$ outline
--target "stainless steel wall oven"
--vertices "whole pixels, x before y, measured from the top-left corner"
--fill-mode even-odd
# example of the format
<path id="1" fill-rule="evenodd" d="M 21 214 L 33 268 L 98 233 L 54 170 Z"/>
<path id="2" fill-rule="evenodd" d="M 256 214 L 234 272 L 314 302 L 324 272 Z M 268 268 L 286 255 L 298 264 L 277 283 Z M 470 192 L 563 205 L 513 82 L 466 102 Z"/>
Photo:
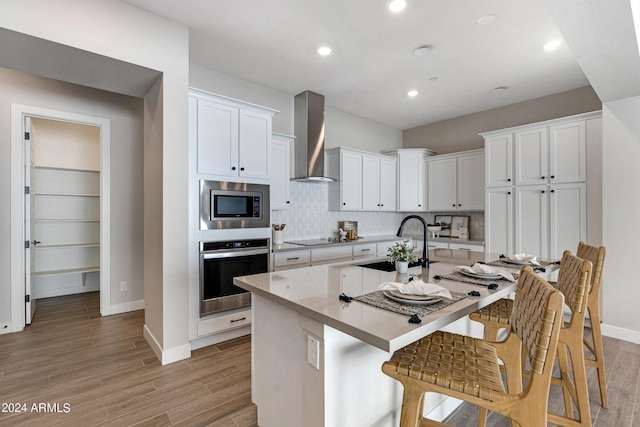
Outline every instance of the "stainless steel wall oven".
<path id="1" fill-rule="evenodd" d="M 200 317 L 227 310 L 251 305 L 251 294 L 233 284 L 233 277 L 268 272 L 269 268 L 269 239 L 250 239 L 246 240 L 200 242 Z"/>

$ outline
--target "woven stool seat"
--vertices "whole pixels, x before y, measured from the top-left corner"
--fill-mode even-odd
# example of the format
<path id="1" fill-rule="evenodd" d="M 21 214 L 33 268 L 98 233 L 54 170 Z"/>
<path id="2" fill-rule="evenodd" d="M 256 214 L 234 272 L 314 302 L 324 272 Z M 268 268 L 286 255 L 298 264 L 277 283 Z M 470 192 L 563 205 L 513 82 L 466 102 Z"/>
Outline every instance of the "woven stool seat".
<path id="1" fill-rule="evenodd" d="M 504 328 L 508 327 L 511 313 L 513 306 L 513 300 L 504 298 L 499 300 L 472 313 L 469 316 L 471 320 L 493 322 L 502 324 Z"/>
<path id="2" fill-rule="evenodd" d="M 438 331 L 395 352 L 387 363 L 395 367 L 395 372 L 399 375 L 404 375 L 417 379 L 488 400 L 492 400 L 494 391 L 506 393 L 501 377 L 495 348 L 490 344 L 482 340 L 451 333 Z"/>

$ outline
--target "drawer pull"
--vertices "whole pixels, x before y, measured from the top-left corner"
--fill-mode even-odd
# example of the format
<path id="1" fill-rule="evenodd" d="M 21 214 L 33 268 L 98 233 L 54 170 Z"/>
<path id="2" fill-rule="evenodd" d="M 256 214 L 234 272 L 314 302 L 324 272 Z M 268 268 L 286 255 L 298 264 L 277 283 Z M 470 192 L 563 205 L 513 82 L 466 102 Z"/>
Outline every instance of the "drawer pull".
<path id="1" fill-rule="evenodd" d="M 298 257 L 290 257 L 292 258 L 287 258 L 287 261 L 292 261 L 301 259 Z"/>
<path id="2" fill-rule="evenodd" d="M 365 248 L 367 249 L 361 249 L 361 252 L 366 252 L 372 250 L 369 248 Z"/>
<path id="3" fill-rule="evenodd" d="M 243 317 L 238 319 L 232 320 L 230 320 L 230 323 L 233 323 L 245 320 L 248 318 L 245 317 Z"/>
<path id="4" fill-rule="evenodd" d="M 457 250 L 464 250 L 469 251 L 472 249 L 466 248 L 457 248 Z"/>

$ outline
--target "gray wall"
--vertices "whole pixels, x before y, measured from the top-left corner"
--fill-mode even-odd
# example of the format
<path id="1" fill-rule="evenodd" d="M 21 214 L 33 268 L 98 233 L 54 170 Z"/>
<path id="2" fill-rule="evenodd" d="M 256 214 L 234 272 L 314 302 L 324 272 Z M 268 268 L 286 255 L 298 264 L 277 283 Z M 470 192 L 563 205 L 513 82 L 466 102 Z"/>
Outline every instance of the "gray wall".
<path id="1" fill-rule="evenodd" d="M 602 103 L 590 86 L 506 106 L 451 119 L 403 131 L 403 148 L 429 148 L 439 154 L 443 154 L 479 148 L 484 148 L 483 138 L 478 135 L 479 133 L 583 113 L 602 109 Z"/>
<path id="2" fill-rule="evenodd" d="M 140 300 L 144 299 L 142 261 L 143 244 L 142 227 L 142 178 L 143 126 L 142 122 L 143 104 L 141 99 L 88 88 L 0 68 L 0 263 L 0 323 L 10 322 L 10 189 L 11 183 L 10 168 L 10 112 L 12 103 L 111 119 L 111 266 L 111 304 Z M 119 281 L 129 281 L 129 291 L 122 294 L 119 290 Z"/>
<path id="3" fill-rule="evenodd" d="M 273 131 L 284 134 L 293 135 L 294 105 L 294 95 L 272 89 L 223 73 L 194 64 L 190 64 L 190 86 L 195 88 L 274 109 L 280 112 L 273 117 Z M 330 99 L 326 97 L 325 102 L 326 138 L 326 148 L 345 146 L 373 152 L 378 152 L 384 149 L 402 148 L 402 132 L 397 129 L 334 109 L 329 107 Z"/>

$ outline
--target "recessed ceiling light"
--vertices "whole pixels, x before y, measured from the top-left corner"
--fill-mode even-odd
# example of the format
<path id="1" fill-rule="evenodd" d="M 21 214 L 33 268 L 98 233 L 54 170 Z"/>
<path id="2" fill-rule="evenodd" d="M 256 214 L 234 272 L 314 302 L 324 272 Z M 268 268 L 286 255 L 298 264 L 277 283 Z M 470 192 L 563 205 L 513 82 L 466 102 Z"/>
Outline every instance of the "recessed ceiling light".
<path id="1" fill-rule="evenodd" d="M 388 9 L 392 12 L 396 13 L 400 12 L 405 9 L 407 5 L 405 0 L 391 0 L 388 4 Z"/>
<path id="2" fill-rule="evenodd" d="M 414 55 L 419 56 L 423 56 L 428 54 L 432 48 L 432 46 L 430 45 L 424 45 L 419 47 L 414 50 Z"/>
<path id="3" fill-rule="evenodd" d="M 323 46 L 319 48 L 318 47 L 317 53 L 322 56 L 326 56 L 331 54 L 331 48 L 330 48 L 327 46 Z"/>
<path id="4" fill-rule="evenodd" d="M 490 91 L 491 94 L 499 93 L 504 91 L 508 89 L 507 88 L 506 86 L 500 86 L 495 88 Z"/>
<path id="5" fill-rule="evenodd" d="M 545 51 L 552 51 L 556 49 L 560 46 L 561 42 L 562 41 L 555 39 L 557 40 L 552 40 L 547 42 L 543 47 Z"/>
<path id="6" fill-rule="evenodd" d="M 487 14 L 478 19 L 478 23 L 481 25 L 488 25 L 492 23 L 497 19 L 497 15 L 493 14 Z"/>
<path id="7" fill-rule="evenodd" d="M 414 90 L 411 90 L 406 94 L 410 97 L 414 97 L 418 95 L 418 91 Z"/>

